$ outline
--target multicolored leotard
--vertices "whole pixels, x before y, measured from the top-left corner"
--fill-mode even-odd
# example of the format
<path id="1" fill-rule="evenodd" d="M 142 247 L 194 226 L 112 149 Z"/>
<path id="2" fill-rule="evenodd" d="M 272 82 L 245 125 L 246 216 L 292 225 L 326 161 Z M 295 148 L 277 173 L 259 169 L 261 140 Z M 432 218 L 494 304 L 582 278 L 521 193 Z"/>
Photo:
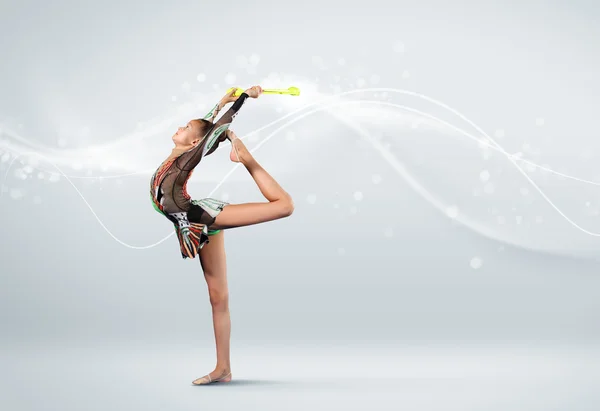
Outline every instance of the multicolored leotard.
<path id="1" fill-rule="evenodd" d="M 195 258 L 210 236 L 215 232 L 210 230 L 211 225 L 227 203 L 222 201 L 209 198 L 193 201 L 185 189 L 194 169 L 200 162 L 203 157 L 215 151 L 219 143 L 226 139 L 226 131 L 239 110 L 249 96 L 244 92 L 217 122 L 213 124 L 200 142 L 192 149 L 164 162 L 153 175 L 151 181 L 151 198 L 155 209 L 173 223 L 179 240 L 181 253 L 183 258 Z M 220 110 L 218 103 L 204 118 L 212 123 Z"/>

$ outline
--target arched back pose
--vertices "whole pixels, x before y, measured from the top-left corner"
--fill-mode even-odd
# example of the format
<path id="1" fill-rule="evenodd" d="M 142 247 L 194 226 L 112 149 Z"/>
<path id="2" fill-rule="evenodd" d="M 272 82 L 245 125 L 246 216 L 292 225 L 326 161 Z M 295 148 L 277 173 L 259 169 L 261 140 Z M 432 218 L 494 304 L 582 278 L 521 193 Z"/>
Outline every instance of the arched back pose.
<path id="1" fill-rule="evenodd" d="M 178 130 L 172 137 L 175 147 L 170 155 L 158 168 L 151 179 L 151 199 L 156 210 L 162 214 L 174 224 L 183 258 L 195 258 L 198 254 L 207 284 L 212 308 L 217 357 L 216 367 L 212 372 L 193 381 L 193 385 L 203 385 L 218 382 L 227 382 L 231 380 L 230 348 L 230 320 L 223 230 L 266 222 L 290 216 L 294 208 L 292 198 L 262 167 L 253 157 L 242 142 L 229 127 L 233 119 L 248 97 L 258 98 L 263 91 L 258 85 L 247 90 L 238 97 L 234 97 L 235 89 L 229 93 L 202 119 L 192 120 Z M 193 200 L 187 192 L 186 185 L 194 169 L 205 155 L 211 155 L 226 138 L 232 143 L 230 161 L 243 163 L 267 201 L 258 203 L 231 204 L 212 198 Z M 214 122 L 220 110 L 228 103 L 234 104 L 218 121 Z"/>

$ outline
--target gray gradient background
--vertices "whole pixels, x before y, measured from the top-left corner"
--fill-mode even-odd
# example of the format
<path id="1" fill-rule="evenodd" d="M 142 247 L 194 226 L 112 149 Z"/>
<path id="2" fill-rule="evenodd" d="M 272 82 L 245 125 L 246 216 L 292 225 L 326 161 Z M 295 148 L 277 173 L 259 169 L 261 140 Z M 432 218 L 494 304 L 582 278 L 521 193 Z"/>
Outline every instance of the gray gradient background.
<path id="1" fill-rule="evenodd" d="M 600 308 L 597 239 L 570 226 L 531 189 L 526 202 L 518 190 L 528 185 L 500 155 L 484 166 L 478 146 L 442 132 L 417 132 L 366 120 L 365 126 L 385 137 L 414 177 L 447 204 L 458 204 L 468 217 L 495 234 L 486 237 L 436 211 L 351 130 L 322 112 L 293 124 L 294 138 L 274 138 L 255 155 L 294 197 L 297 211 L 289 220 L 225 232 L 231 297 L 233 375 L 237 382 L 222 387 L 189 387 L 189 382 L 213 369 L 214 353 L 209 301 L 198 262 L 181 260 L 174 237 L 149 250 L 131 250 L 108 236 L 67 182 L 20 181 L 10 173 L 5 186 L 21 188 L 26 195 L 15 199 L 6 191 L 0 201 L 2 235 L 1 264 L 2 372 L 0 407 L 7 410 L 130 409 L 319 409 L 596 410 L 600 405 L 597 391 Z M 138 123 L 161 115 L 188 98 L 181 85 L 186 82 L 212 104 L 226 87 L 225 74 L 235 72 L 237 85 L 266 84 L 271 73 L 288 73 L 323 94 L 354 89 L 360 77 L 381 87 L 400 88 L 432 96 L 459 110 L 489 133 L 499 130 L 507 150 L 520 151 L 525 143 L 537 148 L 536 161 L 581 178 L 599 181 L 598 142 L 600 8 L 591 1 L 459 2 L 403 1 L 309 2 L 140 2 L 0 2 L 0 123 L 30 139 L 54 148 L 60 138 L 78 147 L 109 142 L 134 130 Z M 75 181 L 106 226 L 121 240 L 137 245 L 150 244 L 171 233 L 170 225 L 156 214 L 148 200 L 148 174 L 97 183 Z M 546 176 L 535 180 L 562 210 L 584 228 L 599 231 L 600 188 Z M 240 136 L 286 113 L 285 97 L 265 97 L 249 103 L 235 123 Z M 196 198 L 210 191 L 229 167 L 225 150 L 206 160 L 207 182 L 196 176 L 188 189 Z M 249 178 L 240 169 L 214 196 L 237 202 L 261 198 Z M 485 197 L 479 176 L 482 169 L 499 170 L 505 188 Z M 163 154 L 148 157 L 148 164 L 158 164 L 168 152 L 170 132 L 155 141 Z M 254 72 L 239 67 L 240 56 L 261 56 Z M 520 212 L 525 224 L 496 224 L 498 212 L 512 222 Z M 404 104 L 431 110 L 418 101 L 404 99 Z M 483 262 L 477 270 L 470 266 L 475 256 Z"/>

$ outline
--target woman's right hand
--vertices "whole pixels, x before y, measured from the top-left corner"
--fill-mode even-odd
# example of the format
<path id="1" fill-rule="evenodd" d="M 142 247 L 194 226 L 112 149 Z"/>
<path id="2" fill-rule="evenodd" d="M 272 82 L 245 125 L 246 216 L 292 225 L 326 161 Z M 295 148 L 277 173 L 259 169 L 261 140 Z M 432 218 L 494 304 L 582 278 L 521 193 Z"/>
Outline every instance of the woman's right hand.
<path id="1" fill-rule="evenodd" d="M 261 95 L 263 91 L 261 87 L 259 86 L 254 86 L 246 90 L 245 89 L 245 93 L 250 97 L 253 98 L 257 98 Z"/>

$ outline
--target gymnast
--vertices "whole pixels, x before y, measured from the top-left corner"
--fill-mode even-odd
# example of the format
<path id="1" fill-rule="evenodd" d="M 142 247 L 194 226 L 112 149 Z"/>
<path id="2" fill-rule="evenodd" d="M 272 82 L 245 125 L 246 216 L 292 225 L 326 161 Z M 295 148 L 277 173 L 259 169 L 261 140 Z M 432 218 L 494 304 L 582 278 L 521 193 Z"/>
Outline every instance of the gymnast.
<path id="1" fill-rule="evenodd" d="M 193 381 L 193 385 L 204 385 L 217 382 L 230 382 L 232 377 L 230 359 L 230 334 L 231 326 L 228 299 L 228 291 L 223 230 L 267 222 L 290 216 L 294 209 L 292 198 L 254 158 L 243 143 L 229 127 L 240 109 L 248 98 L 257 98 L 264 92 L 260 86 L 254 86 L 244 91 L 239 97 L 235 96 L 235 89 L 227 93 L 204 118 L 191 120 L 184 127 L 180 127 L 172 137 L 175 147 L 165 161 L 158 168 L 151 178 L 151 198 L 155 209 L 173 223 L 178 239 L 182 257 L 193 259 L 198 255 L 208 288 L 212 310 L 217 359 L 215 369 L 208 374 Z M 231 142 L 230 161 L 243 164 L 267 201 L 254 203 L 231 204 L 212 198 L 192 199 L 185 188 L 193 172 L 203 157 L 212 154 L 225 139 Z M 229 103 L 234 104 L 215 122 L 218 113 Z"/>

